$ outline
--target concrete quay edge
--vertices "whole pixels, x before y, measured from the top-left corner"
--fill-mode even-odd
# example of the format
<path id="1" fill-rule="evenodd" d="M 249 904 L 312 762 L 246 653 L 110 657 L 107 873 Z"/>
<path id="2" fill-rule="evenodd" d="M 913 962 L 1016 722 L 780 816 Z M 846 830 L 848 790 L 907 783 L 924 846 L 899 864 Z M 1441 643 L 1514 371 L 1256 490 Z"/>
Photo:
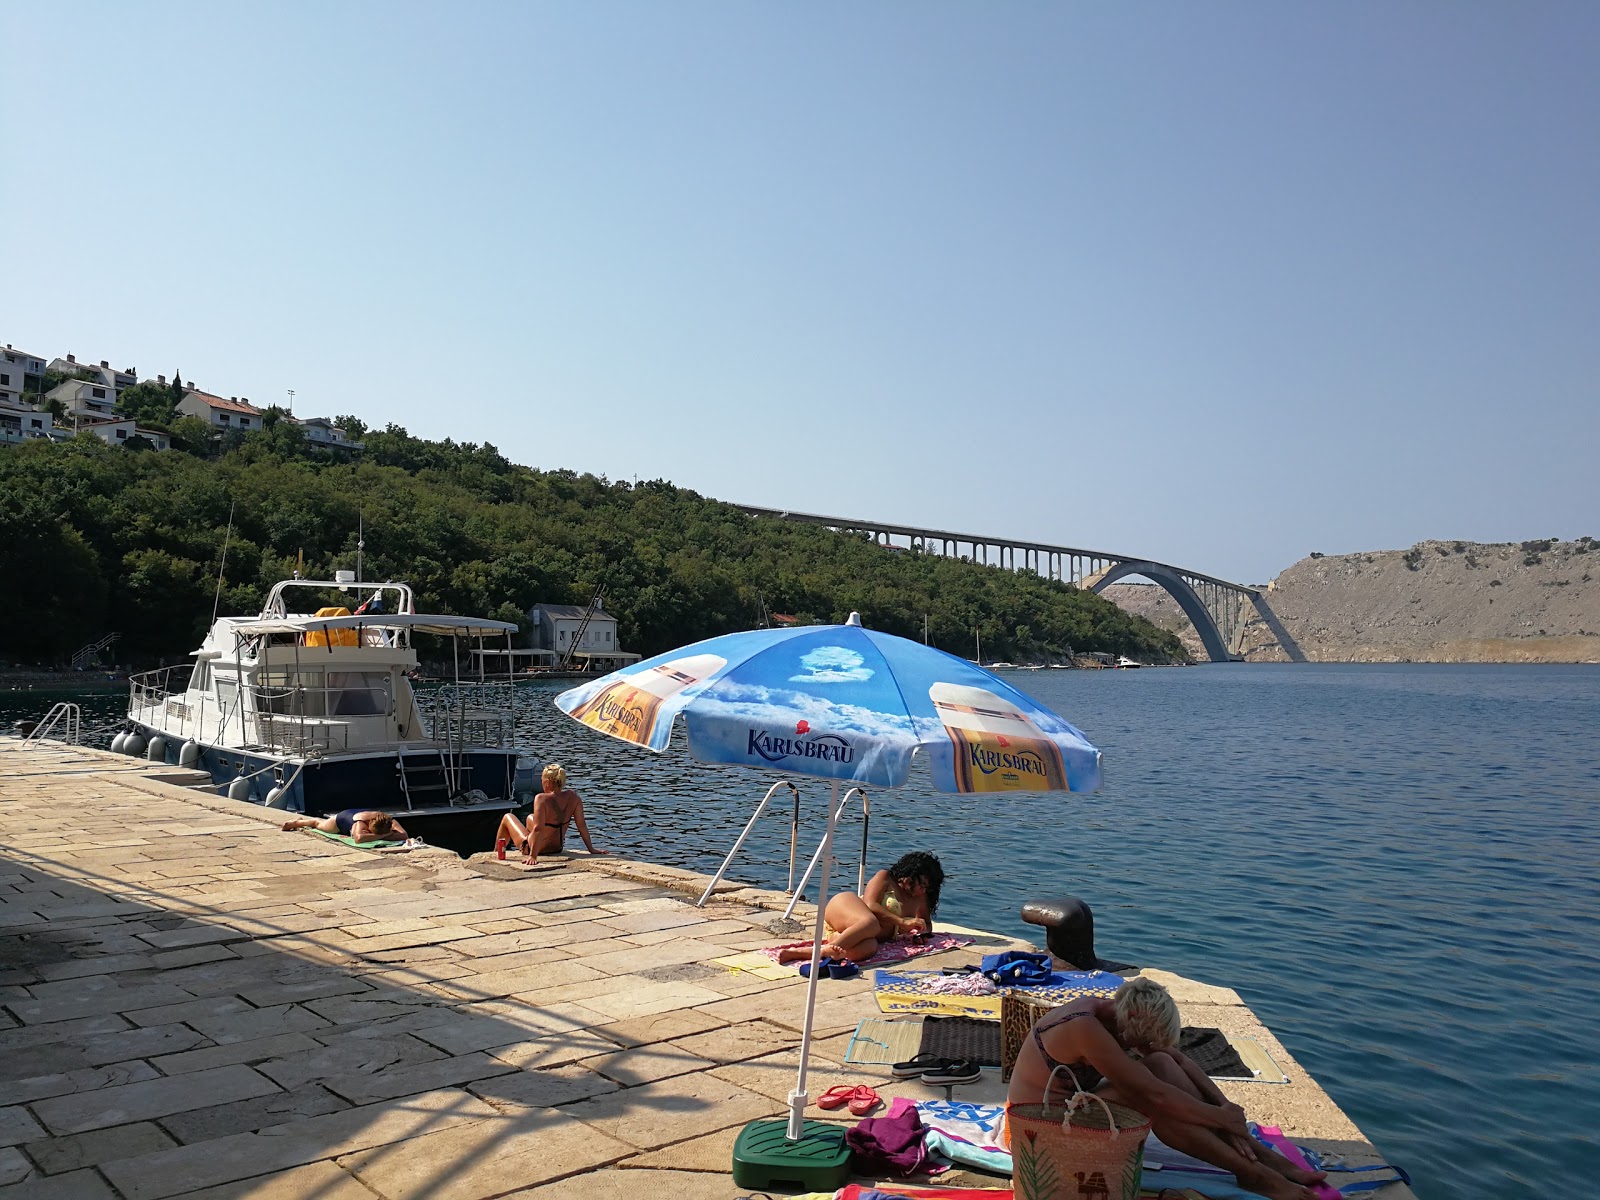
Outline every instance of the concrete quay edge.
<path id="1" fill-rule="evenodd" d="M 684 1200 L 732 1198 L 731 1143 L 745 1121 L 782 1114 L 797 1064 L 805 981 L 731 972 L 713 960 L 797 936 L 781 917 L 786 895 L 724 880 L 703 910 L 693 907 L 709 876 L 637 860 L 571 854 L 531 873 L 482 855 L 464 861 L 448 851 L 372 852 L 280 829 L 280 815 L 162 779 L 174 770 L 87 748 L 0 738 L 0 1200 L 358 1200 L 488 1200 L 502 1195 L 557 1200 L 633 1200 L 639 1186 L 669 1188 Z M 1221 1088 L 1255 1118 L 1356 1164 L 1381 1155 L 1233 990 L 1148 969 L 1174 992 L 1186 1021 L 1256 1038 L 1290 1079 L 1287 1085 L 1226 1081 Z M 881 1016 L 866 979 L 821 984 L 808 1090 L 814 1098 L 831 1084 L 869 1082 L 883 1095 L 993 1102 L 1002 1096 L 995 1071 L 973 1086 L 933 1089 L 842 1060 L 858 1020 Z M 1027 942 L 993 934 L 978 945 L 917 963 L 935 968 Z M 958 1170 L 931 1181 L 939 1186 L 1008 1187 L 1006 1179 Z M 1406 1200 L 1411 1190 L 1394 1184 L 1375 1195 Z M 807 1115 L 850 1124 L 854 1117 L 810 1109 Z"/>

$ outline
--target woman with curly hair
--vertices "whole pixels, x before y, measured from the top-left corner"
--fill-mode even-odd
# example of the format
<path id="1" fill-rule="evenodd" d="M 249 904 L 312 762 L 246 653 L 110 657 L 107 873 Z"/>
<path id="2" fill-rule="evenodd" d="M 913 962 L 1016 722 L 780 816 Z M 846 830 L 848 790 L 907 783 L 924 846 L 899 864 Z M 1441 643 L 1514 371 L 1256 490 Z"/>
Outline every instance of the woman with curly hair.
<path id="1" fill-rule="evenodd" d="M 829 899 L 824 915 L 826 927 L 821 954 L 839 961 L 861 962 L 871 958 L 883 943 L 898 938 L 922 938 L 932 932 L 932 918 L 938 906 L 944 874 L 940 860 L 930 852 L 914 852 L 904 855 L 887 869 L 879 871 L 870 879 L 863 893 L 843 892 Z M 785 963 L 811 957 L 811 943 L 784 948 L 778 960 Z"/>

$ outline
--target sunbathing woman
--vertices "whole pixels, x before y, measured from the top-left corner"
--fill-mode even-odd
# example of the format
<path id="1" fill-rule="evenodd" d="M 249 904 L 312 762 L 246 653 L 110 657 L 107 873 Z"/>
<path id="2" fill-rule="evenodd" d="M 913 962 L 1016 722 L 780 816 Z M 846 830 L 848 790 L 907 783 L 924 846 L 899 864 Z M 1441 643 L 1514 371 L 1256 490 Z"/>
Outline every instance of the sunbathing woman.
<path id="1" fill-rule="evenodd" d="M 931 932 L 944 875 L 939 859 L 928 852 L 912 852 L 901 857 L 889 868 L 875 873 L 861 895 L 849 891 L 832 896 L 825 909 L 825 937 L 821 952 L 824 957 L 859 962 L 872 958 L 882 943 L 896 938 L 925 937 Z M 778 961 L 784 963 L 811 958 L 811 943 L 781 950 Z"/>
<path id="2" fill-rule="evenodd" d="M 374 810 L 347 809 L 327 818 L 305 817 L 293 818 L 283 824 L 282 829 L 286 831 L 311 828 L 327 833 L 334 833 L 350 837 L 356 843 L 379 841 L 405 841 L 408 836 L 400 823 L 386 813 Z"/>
<path id="3" fill-rule="evenodd" d="M 1233 1173 L 1242 1187 L 1276 1200 L 1316 1200 L 1306 1185 L 1323 1181 L 1326 1173 L 1303 1170 L 1249 1136 L 1243 1109 L 1228 1101 L 1212 1081 L 1176 1048 L 1181 1024 L 1176 1005 L 1165 988 L 1151 979 L 1133 978 L 1121 985 L 1112 999 L 1083 997 L 1042 1016 L 1021 1048 L 1009 1086 L 1008 1103 L 1039 1103 L 1055 1066 L 1068 1065 L 1078 1087 L 1149 1116 L 1155 1133 L 1165 1144 Z M 1051 1104 L 1077 1091 L 1066 1070 L 1055 1074 Z"/>
<path id="4" fill-rule="evenodd" d="M 496 853 L 503 859 L 506 845 L 515 845 L 523 853 L 525 866 L 536 866 L 539 854 L 559 853 L 563 850 L 565 832 L 569 823 L 574 823 L 589 854 L 601 855 L 607 853 L 594 847 L 586 823 L 582 800 L 575 791 L 567 787 L 567 776 L 563 767 L 550 763 L 541 774 L 542 790 L 535 798 L 525 826 L 512 812 L 503 815 L 497 834 Z"/>

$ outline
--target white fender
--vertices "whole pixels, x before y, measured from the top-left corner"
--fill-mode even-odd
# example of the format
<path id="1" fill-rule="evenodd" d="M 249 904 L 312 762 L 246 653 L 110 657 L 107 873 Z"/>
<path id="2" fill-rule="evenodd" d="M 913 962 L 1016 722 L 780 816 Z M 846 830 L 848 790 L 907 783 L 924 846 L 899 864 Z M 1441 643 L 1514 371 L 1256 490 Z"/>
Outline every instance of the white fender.
<path id="1" fill-rule="evenodd" d="M 114 736 L 110 745 L 111 752 L 120 754 L 124 752 L 124 747 L 130 736 L 127 731 L 121 731 Z"/>
<path id="2" fill-rule="evenodd" d="M 229 783 L 227 793 L 229 799 L 241 802 L 250 800 L 251 788 L 250 780 L 243 777 L 237 777 Z"/>
<path id="3" fill-rule="evenodd" d="M 291 800 L 286 789 L 280 786 L 275 786 L 267 794 L 265 803 L 266 807 L 278 809 L 287 809 Z"/>
<path id="4" fill-rule="evenodd" d="M 193 739 L 189 739 L 181 746 L 178 757 L 178 764 L 183 767 L 193 767 L 197 764 L 200 753 L 199 743 Z"/>
<path id="5" fill-rule="evenodd" d="M 163 736 L 158 734 L 150 739 L 146 749 L 145 756 L 149 761 L 158 762 L 165 762 L 167 745 L 167 739 Z"/>

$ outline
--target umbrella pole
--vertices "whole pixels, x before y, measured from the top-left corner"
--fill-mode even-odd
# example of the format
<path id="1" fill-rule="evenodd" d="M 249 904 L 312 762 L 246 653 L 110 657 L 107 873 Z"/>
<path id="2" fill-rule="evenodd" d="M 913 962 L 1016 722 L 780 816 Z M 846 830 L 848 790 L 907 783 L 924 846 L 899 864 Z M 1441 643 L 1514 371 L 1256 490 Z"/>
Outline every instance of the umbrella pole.
<path id="1" fill-rule="evenodd" d="M 809 1048 L 812 1035 L 821 950 L 825 925 L 824 912 L 827 904 L 832 840 L 842 806 L 838 783 L 833 781 L 828 820 L 821 849 L 821 874 L 819 884 L 819 899 L 814 925 L 813 944 L 801 1041 L 797 1085 L 789 1096 L 790 1110 L 786 1138 L 793 1143 L 799 1141 L 803 1135 L 804 1110 L 808 1102 L 806 1090 Z"/>

